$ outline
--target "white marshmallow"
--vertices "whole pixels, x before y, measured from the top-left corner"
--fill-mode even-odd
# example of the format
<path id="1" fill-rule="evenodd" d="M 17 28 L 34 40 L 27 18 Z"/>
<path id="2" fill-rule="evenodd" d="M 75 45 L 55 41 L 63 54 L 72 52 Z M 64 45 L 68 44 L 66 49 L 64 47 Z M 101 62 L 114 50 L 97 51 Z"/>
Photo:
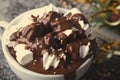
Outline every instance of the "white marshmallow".
<path id="1" fill-rule="evenodd" d="M 78 14 L 82 14 L 83 13 L 76 8 L 74 8 L 72 9 L 67 11 L 64 15 L 65 16 L 69 14 L 70 13 L 72 13 L 72 15 L 80 13 Z M 83 20 L 80 20 L 79 23 L 84 30 L 87 30 L 89 26 L 89 24 L 85 24 Z"/>
<path id="2" fill-rule="evenodd" d="M 63 33 L 67 36 L 68 36 L 72 33 L 72 29 L 68 29 L 62 32 Z"/>
<path id="3" fill-rule="evenodd" d="M 16 58 L 18 62 L 22 65 L 24 65 L 28 63 L 33 60 L 33 53 L 30 51 L 25 49 L 25 44 L 17 44 L 14 49 L 16 52 Z"/>
<path id="4" fill-rule="evenodd" d="M 89 28 L 89 24 L 85 24 L 83 20 L 80 20 L 79 23 L 81 25 L 82 29 L 87 30 Z"/>
<path id="5" fill-rule="evenodd" d="M 89 51 L 90 42 L 89 41 L 87 45 L 84 45 L 80 46 L 79 51 L 80 57 L 83 58 L 84 58 L 88 55 Z"/>

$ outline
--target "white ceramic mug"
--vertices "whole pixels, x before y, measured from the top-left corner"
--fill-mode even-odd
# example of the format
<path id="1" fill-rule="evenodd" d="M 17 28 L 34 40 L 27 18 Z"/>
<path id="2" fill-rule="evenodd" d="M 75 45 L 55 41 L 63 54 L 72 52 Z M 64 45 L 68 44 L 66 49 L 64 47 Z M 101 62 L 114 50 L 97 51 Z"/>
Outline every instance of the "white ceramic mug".
<path id="1" fill-rule="evenodd" d="M 11 26 L 16 24 L 20 22 L 20 20 L 26 16 L 30 16 L 32 13 L 37 12 L 39 12 L 37 11 L 43 8 L 37 8 L 39 9 L 34 9 L 26 12 L 20 15 L 14 19 L 9 23 L 5 22 L 6 21 L 1 21 L 0 24 L 1 27 L 5 29 L 5 30 L 2 37 L 2 46 L 3 52 L 5 56 L 10 67 L 15 74 L 23 80 L 64 80 L 64 75 L 58 74 L 56 75 L 52 74 L 54 75 L 50 74 L 51 75 L 47 74 L 49 75 L 37 73 L 24 68 L 25 67 L 23 67 L 17 62 L 16 61 L 12 56 L 8 50 L 8 48 L 6 46 L 6 41 L 8 33 L 8 31 L 11 27 Z M 92 62 L 93 57 L 89 58 L 79 67 L 79 68 L 76 72 L 76 80 L 80 79 L 80 77 L 82 77 L 86 71 L 87 71 L 90 66 Z M 68 10 L 61 8 L 56 8 L 60 11 L 58 12 L 64 13 Z M 36 13 L 34 14 L 38 14 L 40 13 Z"/>

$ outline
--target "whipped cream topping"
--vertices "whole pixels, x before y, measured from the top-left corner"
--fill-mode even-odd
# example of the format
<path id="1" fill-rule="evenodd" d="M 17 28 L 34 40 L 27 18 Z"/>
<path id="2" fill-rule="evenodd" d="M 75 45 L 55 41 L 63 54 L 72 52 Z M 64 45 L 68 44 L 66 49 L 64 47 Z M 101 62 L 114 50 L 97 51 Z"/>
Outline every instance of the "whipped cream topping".
<path id="1" fill-rule="evenodd" d="M 82 58 L 84 58 L 88 55 L 89 51 L 90 47 L 89 49 L 90 45 L 90 43 L 89 41 L 87 45 L 84 45 L 80 46 L 79 51 L 81 59 Z"/>
<path id="2" fill-rule="evenodd" d="M 43 66 L 45 70 L 48 70 L 50 67 L 57 68 L 60 61 L 60 58 L 59 60 L 57 56 L 53 54 L 51 55 L 47 52 L 46 51 L 43 55 Z M 63 53 L 60 57 L 61 58 L 66 59 L 66 57 Z"/>
<path id="3" fill-rule="evenodd" d="M 17 44 L 14 49 L 16 52 L 16 58 L 18 62 L 22 65 L 24 65 L 28 63 L 33 60 L 33 52 L 29 51 L 31 50 L 26 50 L 25 47 L 27 45 L 23 44 Z"/>

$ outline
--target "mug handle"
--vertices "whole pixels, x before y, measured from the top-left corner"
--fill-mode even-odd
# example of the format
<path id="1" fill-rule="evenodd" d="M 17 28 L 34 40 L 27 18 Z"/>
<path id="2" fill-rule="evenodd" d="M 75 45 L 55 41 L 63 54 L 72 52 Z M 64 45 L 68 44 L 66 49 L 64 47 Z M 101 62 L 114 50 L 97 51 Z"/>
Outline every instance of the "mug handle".
<path id="1" fill-rule="evenodd" d="M 4 30 L 7 28 L 9 23 L 5 21 L 0 21 L 0 40 L 1 40 Z"/>

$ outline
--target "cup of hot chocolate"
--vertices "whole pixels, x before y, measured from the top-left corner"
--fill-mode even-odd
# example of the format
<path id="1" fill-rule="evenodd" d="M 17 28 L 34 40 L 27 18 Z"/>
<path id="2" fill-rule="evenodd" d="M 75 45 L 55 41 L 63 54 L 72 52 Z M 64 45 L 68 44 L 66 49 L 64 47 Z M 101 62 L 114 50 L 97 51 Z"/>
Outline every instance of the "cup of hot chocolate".
<path id="1" fill-rule="evenodd" d="M 70 10 L 65 9 L 63 8 L 55 7 L 54 5 L 50 4 L 50 5 L 40 8 L 31 10 L 24 13 L 20 15 L 13 20 L 9 23 L 8 22 L 8 26 L 3 26 L 7 24 L 7 23 L 0 22 L 5 29 L 4 33 L 2 37 L 2 48 L 5 56 L 11 69 L 12 69 L 15 74 L 23 80 L 75 80 L 79 80 L 84 74 L 87 71 L 91 64 L 94 56 L 96 45 L 96 43 L 95 38 L 90 38 L 92 31 L 89 30 L 90 26 L 86 18 L 85 17 L 78 9 L 74 8 Z"/>

